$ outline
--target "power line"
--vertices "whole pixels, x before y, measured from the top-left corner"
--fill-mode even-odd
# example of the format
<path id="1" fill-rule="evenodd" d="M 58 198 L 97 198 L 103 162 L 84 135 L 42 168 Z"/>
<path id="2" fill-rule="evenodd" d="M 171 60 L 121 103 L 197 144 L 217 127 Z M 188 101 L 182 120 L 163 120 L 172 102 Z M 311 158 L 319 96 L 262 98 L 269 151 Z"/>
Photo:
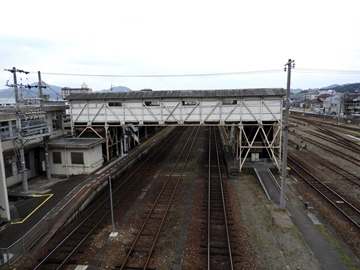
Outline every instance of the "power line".
<path id="1" fill-rule="evenodd" d="M 88 74 L 66 73 L 44 72 L 41 73 L 44 74 L 49 75 L 70 76 L 77 76 L 98 77 L 120 77 L 124 78 L 129 77 L 137 78 L 156 77 L 193 77 L 214 76 L 219 76 L 240 75 L 260 74 L 269 73 L 279 73 L 283 71 L 280 69 L 275 69 L 273 70 L 249 71 L 239 72 L 233 72 L 215 73 L 211 73 L 189 74 L 160 74 L 138 75 L 119 75 L 113 74 L 115 75 L 107 74 Z"/>
<path id="2" fill-rule="evenodd" d="M 42 74 L 60 76 L 70 76 L 91 77 L 109 77 L 128 78 L 149 78 L 170 77 L 168 78 L 175 77 L 195 77 L 218 76 L 222 76 L 245 75 L 261 74 L 272 73 L 280 73 L 283 71 L 280 69 L 274 69 L 270 70 L 248 71 L 229 72 L 215 73 L 205 73 L 183 74 L 131 74 L 127 75 L 123 74 L 91 74 L 71 73 L 49 72 L 42 72 Z M 293 72 L 300 73 L 307 73 L 330 74 L 360 74 L 360 70 L 337 70 L 325 69 L 303 68 L 298 68 Z M 32 70 L 30 73 L 34 73 Z"/>
<path id="3" fill-rule="evenodd" d="M 302 73 L 314 73 L 331 74 L 360 74 L 360 70 L 340 70 L 322 69 L 302 68 L 298 68 L 293 72 Z"/>
<path id="4" fill-rule="evenodd" d="M 42 81 L 43 84 L 48 88 L 55 94 L 58 96 L 62 99 L 61 95 L 56 92 L 56 91 L 51 88 L 51 86 Z"/>

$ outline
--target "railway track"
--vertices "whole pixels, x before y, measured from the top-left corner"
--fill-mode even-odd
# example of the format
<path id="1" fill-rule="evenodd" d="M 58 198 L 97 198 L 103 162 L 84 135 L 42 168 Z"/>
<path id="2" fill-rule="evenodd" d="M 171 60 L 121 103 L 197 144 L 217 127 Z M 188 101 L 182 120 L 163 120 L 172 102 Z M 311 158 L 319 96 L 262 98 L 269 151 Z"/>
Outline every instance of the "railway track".
<path id="1" fill-rule="evenodd" d="M 325 161 L 320 161 L 319 163 L 324 166 L 328 169 L 340 176 L 344 178 L 348 181 L 349 181 L 353 184 L 359 188 L 360 186 L 360 177 L 354 174 L 335 164 L 331 162 L 327 161 L 323 160 Z"/>
<path id="2" fill-rule="evenodd" d="M 119 257 L 123 257 L 119 261 L 119 269 L 147 269 L 156 267 L 150 265 L 152 256 L 163 227 L 165 223 L 171 206 L 184 172 L 198 134 L 200 127 L 193 127 L 183 147 L 164 182 L 162 187 L 155 200 L 151 205 L 150 209 L 145 209 L 143 214 L 144 218 L 141 223 L 138 224 L 134 239 L 131 244 L 127 245 L 127 251 L 125 255 L 119 253 Z M 157 181 L 161 181 L 161 179 L 157 179 Z"/>
<path id="3" fill-rule="evenodd" d="M 64 269 L 65 267 L 77 264 L 76 254 L 85 252 L 82 247 L 93 233 L 110 223 L 110 205 L 109 194 L 105 192 L 101 197 L 97 198 L 93 204 L 73 223 L 70 232 L 65 235 L 62 240 L 53 247 L 51 251 L 42 256 L 39 263 L 31 269 Z M 161 160 L 163 155 L 176 140 L 177 134 L 181 133 L 183 129 L 179 129 L 173 136 L 168 136 L 157 149 L 132 171 L 123 177 L 115 177 L 113 184 L 113 202 L 114 207 L 120 202 L 128 201 L 132 197 L 136 197 L 133 190 L 140 190 L 144 185 L 143 180 L 144 176 L 157 161 Z M 116 167 L 111 171 L 104 175 L 104 182 L 111 175 L 116 175 Z"/>
<path id="4" fill-rule="evenodd" d="M 336 132 L 345 133 L 348 135 L 354 136 L 355 137 L 359 137 L 360 135 L 360 128 L 353 125 L 340 125 L 337 123 L 332 123 L 328 121 L 323 121 L 312 119 L 303 116 L 299 117 L 301 116 L 290 115 L 290 120 L 295 122 L 301 125 L 304 123 L 310 124 L 314 126 L 325 128 L 327 132 L 336 131 Z"/>
<path id="5" fill-rule="evenodd" d="M 345 217 L 354 225 L 360 230 L 360 210 L 355 207 L 321 181 L 314 175 L 307 170 L 300 164 L 292 158 L 288 156 L 288 164 L 292 171 L 294 172 L 302 179 L 306 182 L 314 189 L 326 200 L 336 208 Z"/>
<path id="6" fill-rule="evenodd" d="M 307 131 L 307 133 L 317 137 L 321 136 L 321 137 L 323 140 L 333 144 L 337 145 L 342 148 L 344 148 L 357 154 L 360 154 L 360 146 L 352 142 L 347 141 L 345 138 L 335 133 L 328 133 L 326 129 L 319 129 L 321 133 L 320 134 L 316 132 L 311 131 Z M 327 136 L 331 136 L 330 138 L 328 137 L 323 136 L 323 134 L 326 134 Z"/>
<path id="7" fill-rule="evenodd" d="M 229 222 L 232 223 L 234 222 L 227 217 L 227 210 L 223 180 L 225 176 L 224 169 L 221 163 L 218 145 L 219 144 L 215 128 L 210 127 L 209 132 L 209 151 L 208 170 L 207 193 L 207 269 L 234 269 L 233 258 L 233 253 L 229 228 Z"/>
<path id="8" fill-rule="evenodd" d="M 349 155 L 338 151 L 329 146 L 314 140 L 309 138 L 305 138 L 304 136 L 300 136 L 301 139 L 321 148 L 345 160 L 358 166 L 360 166 L 360 160 L 356 155 L 354 156 L 349 156 Z"/>

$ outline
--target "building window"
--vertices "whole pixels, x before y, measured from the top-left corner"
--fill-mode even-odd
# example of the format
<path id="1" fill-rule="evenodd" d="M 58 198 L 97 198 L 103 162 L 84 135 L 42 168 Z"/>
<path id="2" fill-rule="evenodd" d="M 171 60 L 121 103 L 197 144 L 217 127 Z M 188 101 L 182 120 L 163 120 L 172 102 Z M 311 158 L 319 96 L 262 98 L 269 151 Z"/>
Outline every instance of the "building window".
<path id="1" fill-rule="evenodd" d="M 222 104 L 225 105 L 232 105 L 237 104 L 237 100 L 222 100 Z"/>
<path id="2" fill-rule="evenodd" d="M 122 105 L 122 103 L 120 102 L 109 102 L 109 107 L 121 107 Z"/>
<path id="3" fill-rule="evenodd" d="M 27 169 L 31 169 L 30 162 L 29 153 L 25 153 L 25 161 L 26 167 Z"/>
<path id="4" fill-rule="evenodd" d="M 83 153 L 81 152 L 71 152 L 71 163 L 74 164 L 84 164 Z"/>
<path id="5" fill-rule="evenodd" d="M 144 105 L 147 106 L 160 106 L 160 102 L 158 101 L 144 101 Z"/>
<path id="6" fill-rule="evenodd" d="M 12 177 L 13 175 L 12 163 L 12 159 L 9 157 L 4 159 L 5 165 L 5 177 L 8 178 Z"/>
<path id="7" fill-rule="evenodd" d="M 10 137 L 9 127 L 5 124 L 8 122 L 1 122 L 0 131 L 0 135 L 2 139 L 4 139 Z"/>
<path id="8" fill-rule="evenodd" d="M 182 103 L 183 106 L 196 106 L 197 105 L 197 101 L 195 100 L 183 100 Z"/>
<path id="9" fill-rule="evenodd" d="M 62 152 L 52 152 L 53 162 L 55 164 L 62 164 L 61 153 Z"/>

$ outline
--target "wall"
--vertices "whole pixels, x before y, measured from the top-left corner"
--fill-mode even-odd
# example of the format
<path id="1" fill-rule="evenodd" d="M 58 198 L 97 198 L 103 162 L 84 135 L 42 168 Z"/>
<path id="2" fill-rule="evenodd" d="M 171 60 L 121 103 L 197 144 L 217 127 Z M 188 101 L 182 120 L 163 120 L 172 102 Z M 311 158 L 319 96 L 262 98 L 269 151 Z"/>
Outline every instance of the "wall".
<path id="1" fill-rule="evenodd" d="M 207 123 L 237 123 L 241 121 L 276 121 L 281 118 L 283 101 L 281 97 L 248 97 L 244 98 L 234 99 L 230 102 L 219 98 L 207 99 L 203 98 L 183 99 L 168 99 L 154 100 L 151 102 L 144 100 L 127 100 L 123 101 L 119 100 L 104 101 L 101 103 L 97 100 L 90 100 L 86 101 L 78 100 L 71 101 L 70 106 L 72 117 L 72 121 L 76 123 L 115 123 L 122 125 L 132 123 L 141 125 L 146 124 L 158 124 Z M 157 101 L 156 105 L 152 105 Z"/>
<path id="2" fill-rule="evenodd" d="M 73 175 L 88 174 L 100 168 L 103 164 L 102 151 L 102 146 L 100 145 L 95 146 L 95 147 L 87 149 L 52 149 L 49 151 L 51 168 L 51 175 L 63 175 L 68 176 Z M 71 164 L 71 152 L 79 152 L 83 153 L 83 158 L 84 164 Z M 61 152 L 61 164 L 54 163 L 53 156 L 53 152 Z"/>

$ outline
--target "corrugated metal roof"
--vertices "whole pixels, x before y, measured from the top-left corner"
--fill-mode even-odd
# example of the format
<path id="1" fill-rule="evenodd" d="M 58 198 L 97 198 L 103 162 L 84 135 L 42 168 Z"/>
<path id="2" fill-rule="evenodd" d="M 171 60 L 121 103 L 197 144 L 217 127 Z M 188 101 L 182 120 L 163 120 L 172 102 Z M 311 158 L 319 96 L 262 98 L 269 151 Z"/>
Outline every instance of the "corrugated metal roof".
<path id="1" fill-rule="evenodd" d="M 90 148 L 105 142 L 105 139 L 101 138 L 60 138 L 53 140 L 49 143 L 50 147 L 55 148 L 82 148 Z"/>
<path id="2" fill-rule="evenodd" d="M 241 89 L 197 90 L 172 90 L 150 91 L 141 91 L 119 92 L 103 92 L 81 93 L 77 93 L 71 94 L 65 98 L 70 101 L 73 100 L 104 100 L 131 99 L 141 99 L 164 98 L 190 98 L 201 97 L 205 98 L 207 97 L 211 98 L 212 97 L 233 98 L 238 97 L 261 96 L 285 96 L 287 91 L 283 88 L 258 88 L 256 89 Z"/>

